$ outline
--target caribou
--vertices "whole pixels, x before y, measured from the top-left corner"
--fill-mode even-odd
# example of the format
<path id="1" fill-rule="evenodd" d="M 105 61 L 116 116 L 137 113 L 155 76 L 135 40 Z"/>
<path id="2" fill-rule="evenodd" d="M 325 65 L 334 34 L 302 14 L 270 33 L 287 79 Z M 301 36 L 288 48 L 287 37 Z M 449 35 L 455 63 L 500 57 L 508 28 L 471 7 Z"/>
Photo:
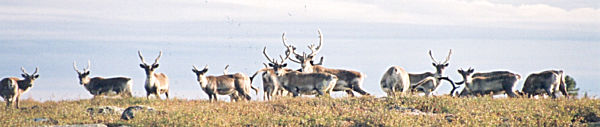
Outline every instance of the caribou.
<path id="1" fill-rule="evenodd" d="M 254 89 L 256 93 L 259 90 L 251 86 L 251 79 L 246 75 L 242 73 L 229 74 L 218 76 L 205 76 L 208 71 L 208 64 L 202 70 L 198 69 L 194 64 L 192 71 L 196 74 L 198 82 L 202 89 L 209 97 L 209 101 L 217 101 L 217 94 L 222 95 L 230 95 L 231 102 L 238 101 L 240 96 L 244 98 L 241 99 L 251 100 L 250 93 L 249 89 Z"/>
<path id="2" fill-rule="evenodd" d="M 146 63 L 142 54 L 138 49 L 138 54 L 141 61 L 140 67 L 145 70 L 146 78 L 145 84 L 145 88 L 147 95 L 147 100 L 151 94 L 154 94 L 159 100 L 160 98 L 160 94 L 165 94 L 165 95 L 168 100 L 169 96 L 168 92 L 169 90 L 169 81 L 167 76 L 163 73 L 155 73 L 155 69 L 159 68 L 159 63 L 158 65 L 159 60 L 162 55 L 162 51 L 160 51 L 158 56 L 155 60 L 153 64 L 150 65 Z"/>
<path id="3" fill-rule="evenodd" d="M 27 92 L 31 88 L 33 87 L 34 81 L 40 76 L 36 73 L 38 72 L 38 68 L 36 66 L 35 72 L 31 74 L 27 73 L 23 67 L 21 67 L 21 71 L 24 73 L 20 75 L 25 79 L 20 79 L 16 77 L 11 77 L 2 79 L 0 82 L 0 96 L 2 96 L 5 100 L 7 104 L 7 108 L 9 108 L 13 101 L 16 103 L 16 108 L 18 109 L 19 108 L 19 104 L 20 96 Z"/>
<path id="4" fill-rule="evenodd" d="M 261 69 L 260 69 L 256 72 L 250 77 L 252 79 L 258 74 L 262 72 L 262 76 L 263 92 L 264 93 L 263 100 L 272 100 L 274 96 L 284 96 L 289 94 L 279 83 L 277 79 L 277 75 L 275 73 L 274 69 L 270 68 L 266 63 L 263 63 L 265 67 Z M 282 71 L 284 71 L 283 73 L 294 71 L 294 70 L 287 68 L 281 68 Z M 265 54 L 267 53 L 262 53 Z"/>
<path id="5" fill-rule="evenodd" d="M 544 93 L 552 97 L 553 98 L 557 98 L 556 94 L 559 90 L 565 97 L 569 98 L 567 91 L 565 82 L 565 78 L 564 74 L 562 70 L 548 70 L 543 72 L 535 73 L 531 74 L 527 77 L 523 87 L 522 90 L 523 93 L 528 95 L 529 99 L 530 98 L 537 95 L 544 94 Z"/>
<path id="6" fill-rule="evenodd" d="M 396 91 L 400 91 L 404 94 L 407 94 L 409 90 L 410 84 L 409 74 L 401 67 L 399 66 L 392 66 L 383 75 L 380 83 L 382 88 L 384 92 L 386 92 L 388 96 L 394 96 L 396 95 Z"/>
<path id="7" fill-rule="evenodd" d="M 291 93 L 296 97 L 302 95 L 312 95 L 321 96 L 325 95 L 329 96 L 330 92 L 333 90 L 335 85 L 338 80 L 338 77 L 332 74 L 324 73 L 312 72 L 314 73 L 308 73 L 290 70 L 285 68 L 288 65 L 285 62 L 290 56 L 293 51 L 293 47 L 287 46 L 288 50 L 285 51 L 286 56 L 285 58 L 280 55 L 281 61 L 279 62 L 275 59 L 271 59 L 266 52 L 266 46 L 263 50 L 263 54 L 270 63 L 268 65 L 272 70 L 276 76 L 276 78 L 279 85 Z M 255 74 L 260 72 L 262 70 L 258 70 Z"/>
<path id="8" fill-rule="evenodd" d="M 11 105 L 13 105 L 13 102 L 18 100 L 17 98 L 19 95 L 19 90 L 17 80 L 19 79 L 15 78 L 5 78 L 0 81 L 0 96 L 5 100 L 6 104 L 6 109 L 10 108 Z M 18 108 L 17 106 L 16 108 Z"/>
<path id="9" fill-rule="evenodd" d="M 74 60 L 73 65 L 74 70 L 77 72 L 79 80 L 80 85 L 84 86 L 88 92 L 94 96 L 94 98 L 104 95 L 109 95 L 113 94 L 115 95 L 119 95 L 123 97 L 132 97 L 132 91 L 133 79 L 126 77 L 115 77 L 111 78 L 95 77 L 91 78 L 89 77 L 90 73 L 90 69 L 91 65 L 89 60 L 87 67 L 83 69 L 83 71 L 78 70 L 77 66 Z"/>
<path id="10" fill-rule="evenodd" d="M 433 57 L 432 52 L 430 49 L 428 53 L 432 61 L 432 65 L 437 69 L 435 73 L 428 72 L 417 74 L 413 73 L 409 73 L 410 83 L 410 87 L 411 91 L 420 91 L 424 92 L 426 96 L 428 96 L 440 86 L 441 82 L 441 80 L 445 80 L 451 83 L 453 87 L 453 88 L 450 93 L 452 94 L 458 88 L 454 83 L 454 82 L 447 77 L 443 77 L 443 73 L 446 67 L 449 66 L 449 61 L 452 54 L 452 50 L 450 49 L 447 57 L 446 58 L 444 62 L 438 61 Z"/>
<path id="11" fill-rule="evenodd" d="M 521 76 L 517 74 L 510 72 L 506 71 L 502 71 L 483 73 L 478 73 L 474 74 L 474 69 L 469 68 L 468 70 L 458 69 L 458 73 L 462 75 L 463 81 L 456 83 L 459 84 L 465 84 L 466 86 L 458 96 L 479 95 L 484 95 L 491 94 L 496 95 L 506 93 L 510 97 L 515 97 L 519 96 L 513 90 L 516 85 L 517 80 L 519 80 Z"/>
<path id="12" fill-rule="evenodd" d="M 354 97 L 353 91 L 357 92 L 364 96 L 371 95 L 365 91 L 361 88 L 365 76 L 363 73 L 351 70 L 337 69 L 332 69 L 324 67 L 319 64 L 314 64 L 313 59 L 320 50 L 322 46 L 323 42 L 323 36 L 320 30 L 318 30 L 319 38 L 319 43 L 316 47 L 313 43 L 307 47 L 311 50 L 311 54 L 306 54 L 305 52 L 301 55 L 292 50 L 292 52 L 295 56 L 295 59 L 291 58 L 289 60 L 293 62 L 301 64 L 301 71 L 304 73 L 314 73 L 312 72 L 321 73 L 327 73 L 332 74 L 338 77 L 338 81 L 332 91 L 345 91 L 349 96 Z M 283 33 L 282 37 L 282 41 L 285 47 L 290 47 L 294 49 L 296 48 L 294 46 L 290 45 L 286 42 L 285 33 Z M 322 56 L 321 61 L 322 61 Z"/>

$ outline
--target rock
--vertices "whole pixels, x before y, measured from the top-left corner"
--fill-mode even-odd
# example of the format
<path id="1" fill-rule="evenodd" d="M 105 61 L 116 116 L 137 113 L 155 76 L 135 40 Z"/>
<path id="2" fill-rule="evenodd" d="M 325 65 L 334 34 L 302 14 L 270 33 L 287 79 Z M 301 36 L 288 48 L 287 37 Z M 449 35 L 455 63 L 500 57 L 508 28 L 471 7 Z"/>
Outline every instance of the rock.
<path id="1" fill-rule="evenodd" d="M 35 109 L 39 109 L 39 106 L 35 105 L 36 106 L 28 107 L 21 107 L 18 109 L 23 110 L 30 110 L 31 108 L 31 110 Z"/>
<path id="2" fill-rule="evenodd" d="M 457 121 L 456 120 L 456 116 L 452 114 L 449 114 L 445 116 L 445 119 L 449 122 Z"/>
<path id="3" fill-rule="evenodd" d="M 414 108 L 402 107 L 395 105 L 396 106 L 389 107 L 388 110 L 395 110 L 407 113 L 408 114 L 414 114 L 416 115 L 423 114 L 425 113 L 419 110 Z"/>
<path id="4" fill-rule="evenodd" d="M 127 108 L 122 114 L 121 119 L 125 120 L 129 120 L 134 118 L 136 113 L 154 113 L 157 111 L 153 108 L 148 106 L 139 105 L 137 106 L 132 106 Z"/>
<path id="5" fill-rule="evenodd" d="M 123 108 L 121 108 L 114 106 L 99 106 L 97 107 L 92 107 L 87 109 L 86 111 L 92 116 L 96 114 L 115 114 L 117 115 L 122 113 L 123 112 Z"/>
<path id="6" fill-rule="evenodd" d="M 108 127 L 107 125 L 103 124 L 80 124 L 76 125 L 68 125 L 52 126 L 47 126 L 50 127 Z"/>
<path id="7" fill-rule="evenodd" d="M 49 124 L 58 124 L 58 121 L 51 118 L 45 118 L 41 117 L 43 118 L 34 118 L 33 121 L 35 122 L 39 122 Z"/>
<path id="8" fill-rule="evenodd" d="M 593 127 L 600 127 L 600 122 L 594 122 L 590 123 L 587 123 L 588 126 Z"/>
<path id="9" fill-rule="evenodd" d="M 423 112 L 415 108 L 403 107 L 401 107 L 396 105 L 388 108 L 388 110 L 396 110 L 402 112 L 407 115 L 423 115 L 434 116 L 439 115 L 441 114 L 431 113 Z M 456 117 L 452 114 L 448 114 L 444 117 L 450 122 L 452 122 L 455 118 Z"/>

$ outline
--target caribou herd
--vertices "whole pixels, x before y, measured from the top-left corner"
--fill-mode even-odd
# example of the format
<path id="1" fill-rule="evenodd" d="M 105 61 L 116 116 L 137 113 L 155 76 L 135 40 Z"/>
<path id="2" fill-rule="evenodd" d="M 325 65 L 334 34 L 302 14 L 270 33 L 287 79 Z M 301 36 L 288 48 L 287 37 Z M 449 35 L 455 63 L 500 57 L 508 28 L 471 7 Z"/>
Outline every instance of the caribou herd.
<path id="1" fill-rule="evenodd" d="M 307 46 L 311 53 L 302 52 L 302 54 L 296 52 L 297 47 L 288 43 L 284 32 L 281 40 L 285 51 L 283 55 L 279 55 L 279 59 L 269 57 L 266 45 L 262 52 L 268 63 L 264 63 L 264 68 L 259 69 L 251 76 L 241 73 L 228 74 L 226 68 L 223 75 L 213 76 L 205 75 L 208 71 L 208 65 L 201 69 L 193 65 L 192 71 L 196 76 L 201 89 L 208 95 L 210 101 L 217 101 L 217 95 L 228 95 L 232 101 L 246 101 L 251 100 L 251 88 L 257 95 L 259 90 L 252 85 L 253 79 L 260 74 L 263 86 L 264 100 L 271 100 L 283 96 L 291 96 L 296 97 L 304 95 L 327 96 L 332 92 L 343 91 L 350 97 L 354 97 L 356 92 L 364 96 L 371 95 L 362 88 L 365 74 L 355 70 L 337 69 L 323 66 L 323 56 L 318 63 L 314 61 L 323 45 L 323 36 L 320 30 L 318 31 L 319 41 L 317 45 L 311 44 Z M 456 83 L 443 74 L 448 65 L 453 50 L 450 50 L 444 61 L 436 61 L 430 49 L 428 53 L 436 72 L 410 73 L 400 66 L 392 66 L 384 72 L 380 84 L 383 91 L 389 96 L 395 96 L 399 93 L 404 96 L 417 93 L 422 93 L 426 96 L 430 96 L 441 85 L 442 81 L 447 81 L 453 86 L 450 95 L 462 97 L 506 94 L 509 97 L 516 97 L 525 96 L 530 97 L 545 94 L 557 99 L 556 93 L 561 92 L 563 96 L 568 97 L 565 81 L 565 73 L 561 70 L 549 70 L 531 74 L 526 79 L 521 92 L 515 89 L 517 81 L 521 79 L 521 75 L 508 71 L 476 72 L 471 68 L 466 70 L 460 69 L 456 71 L 463 77 L 462 81 Z M 76 62 L 73 62 L 73 68 L 78 75 L 79 83 L 91 94 L 95 97 L 102 96 L 113 96 L 132 97 L 132 79 L 127 77 L 96 77 L 90 78 L 90 61 L 82 71 L 78 69 Z M 14 104 L 18 109 L 20 96 L 32 88 L 35 80 L 39 77 L 37 67 L 32 74 L 27 73 L 24 68 L 21 68 L 23 80 L 16 77 L 10 77 L 0 80 L 0 96 L 5 100 L 7 108 Z M 162 93 L 169 99 L 169 78 L 163 73 L 155 72 L 159 65 L 159 60 L 162 55 L 162 50 L 151 65 L 146 62 L 140 50 L 138 54 L 141 61 L 140 67 L 144 70 L 146 77 L 144 85 L 147 99 L 154 94 L 159 100 Z M 286 60 L 301 65 L 299 69 L 287 68 Z M 464 88 L 459 92 L 454 91 L 464 83 Z"/>

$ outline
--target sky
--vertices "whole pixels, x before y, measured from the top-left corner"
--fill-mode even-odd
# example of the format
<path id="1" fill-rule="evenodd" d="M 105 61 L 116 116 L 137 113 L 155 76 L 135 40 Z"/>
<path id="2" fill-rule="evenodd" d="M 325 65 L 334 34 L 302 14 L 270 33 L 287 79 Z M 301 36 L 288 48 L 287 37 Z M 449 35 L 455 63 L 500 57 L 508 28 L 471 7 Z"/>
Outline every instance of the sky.
<path id="1" fill-rule="evenodd" d="M 89 59 L 92 63 L 92 76 L 125 76 L 134 78 L 134 96 L 143 96 L 144 71 L 138 66 L 137 50 L 141 50 L 148 59 L 156 56 L 160 49 L 164 52 L 158 71 L 166 73 L 171 79 L 172 96 L 189 99 L 208 99 L 197 83 L 191 69 L 192 64 L 210 66 L 209 74 L 219 75 L 226 64 L 232 65 L 229 72 L 255 73 L 266 61 L 261 53 L 263 47 L 267 46 L 271 57 L 282 53 L 281 35 L 284 31 L 293 45 L 304 47 L 318 41 L 317 30 L 322 29 L 324 37 L 324 46 L 319 55 L 326 58 L 324 63 L 326 67 L 348 69 L 362 72 L 367 75 L 364 85 L 365 89 L 377 96 L 384 96 L 378 83 L 384 71 L 392 65 L 401 66 L 410 72 L 434 71 L 426 52 L 431 49 L 437 59 L 443 59 L 449 49 L 453 49 L 450 65 L 445 74 L 458 81 L 462 80 L 456 69 L 473 67 L 478 71 L 508 70 L 524 75 L 549 69 L 561 69 L 575 78 L 581 90 L 595 96 L 600 95 L 599 88 L 594 80 L 600 75 L 600 2 L 589 0 L 400 0 L 393 1 L 381 0 L 366 1 L 360 0 L 295 0 L 261 0 L 249 1 L 241 0 L 201 1 L 173 0 L 169 1 L 115 0 L 96 1 L 56 0 L 36 1 L 24 0 L 20 1 L 0 1 L 0 49 L 1 62 L 0 77 L 19 76 L 19 68 L 24 65 L 31 73 L 36 66 L 40 67 L 40 78 L 30 92 L 22 97 L 38 100 L 84 99 L 92 97 L 78 82 L 76 74 L 72 69 L 72 62 L 77 61 L 82 68 Z M 435 94 L 446 94 L 450 87 L 445 82 Z M 261 82 L 254 82 L 254 86 L 262 87 Z M 342 91 L 334 96 L 345 96 Z M 524 81 L 518 81 L 518 90 Z M 291 67 L 299 68 L 297 64 L 292 63 Z"/>

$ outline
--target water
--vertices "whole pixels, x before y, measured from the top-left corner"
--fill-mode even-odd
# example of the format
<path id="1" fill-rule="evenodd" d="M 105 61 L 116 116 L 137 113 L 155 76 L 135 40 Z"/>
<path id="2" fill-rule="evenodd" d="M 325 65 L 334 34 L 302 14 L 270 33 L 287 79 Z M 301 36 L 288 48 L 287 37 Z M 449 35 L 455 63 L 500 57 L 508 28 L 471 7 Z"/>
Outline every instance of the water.
<path id="1" fill-rule="evenodd" d="M 148 62 L 152 62 L 160 50 L 164 51 L 158 71 L 167 74 L 170 79 L 170 94 L 176 98 L 193 99 L 208 99 L 207 95 L 201 90 L 192 71 L 192 65 L 210 65 L 208 74 L 221 75 L 225 65 L 230 64 L 229 73 L 239 72 L 250 74 L 263 67 L 262 63 L 267 62 L 262 53 L 262 49 L 265 45 L 271 57 L 284 53 L 280 35 L 287 31 L 287 38 L 302 51 L 311 52 L 305 47 L 311 43 L 317 43 L 317 28 L 322 29 L 324 36 L 324 45 L 318 56 L 325 56 L 324 67 L 357 70 L 367 75 L 363 86 L 366 91 L 377 96 L 385 96 L 379 85 L 383 72 L 392 65 L 398 65 L 410 72 L 417 73 L 435 70 L 427 53 L 431 48 L 436 59 L 441 60 L 445 58 L 449 49 L 454 50 L 445 74 L 455 81 L 463 81 L 456 69 L 473 67 L 477 71 L 508 70 L 521 74 L 524 78 L 518 82 L 517 89 L 521 89 L 525 76 L 531 73 L 551 69 L 561 69 L 576 79 L 581 95 L 584 91 L 594 96 L 600 95 L 600 89 L 594 80 L 600 75 L 600 45 L 597 33 L 565 31 L 528 30 L 505 28 L 479 28 L 475 27 L 356 23 L 351 24 L 325 23 L 264 23 L 258 22 L 232 23 L 228 22 L 136 23 L 60 23 L 13 22 L 6 25 L 4 29 L 14 29 L 19 31 L 0 34 L 0 56 L 2 64 L 0 68 L 0 77 L 20 76 L 19 67 L 24 66 L 30 73 L 38 65 L 40 77 L 31 90 L 22 97 L 37 100 L 61 100 L 84 99 L 93 97 L 79 83 L 76 74 L 72 67 L 72 62 L 77 61 L 81 69 L 88 59 L 92 62 L 91 76 L 125 76 L 133 78 L 134 82 L 133 90 L 134 96 L 145 96 L 143 85 L 145 78 L 144 71 L 138 66 L 140 62 L 136 51 L 141 50 Z M 447 94 L 451 87 L 445 82 L 434 94 Z M 261 80 L 255 80 L 254 85 L 261 89 L 259 96 L 252 99 L 262 98 L 262 87 Z M 342 92 L 334 92 L 334 97 L 347 96 Z M 299 68 L 297 64 L 288 62 L 291 68 Z M 223 100 L 227 100 L 226 96 L 219 96 Z"/>

